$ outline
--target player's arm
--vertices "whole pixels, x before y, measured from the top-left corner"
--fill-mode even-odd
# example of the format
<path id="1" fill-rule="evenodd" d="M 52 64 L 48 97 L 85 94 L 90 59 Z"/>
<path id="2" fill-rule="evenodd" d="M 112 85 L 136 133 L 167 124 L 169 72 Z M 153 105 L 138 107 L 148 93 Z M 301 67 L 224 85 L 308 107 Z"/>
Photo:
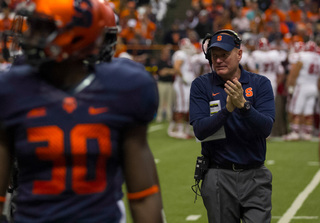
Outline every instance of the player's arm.
<path id="1" fill-rule="evenodd" d="M 128 199 L 132 217 L 135 223 L 150 222 L 157 223 L 164 222 L 162 215 L 162 202 L 158 177 L 154 160 L 147 141 L 147 125 L 137 125 L 127 129 L 124 135 L 123 148 L 123 162 L 125 179 L 128 193 Z"/>
<path id="2" fill-rule="evenodd" d="M 182 77 L 181 68 L 184 62 L 183 60 L 176 60 L 174 63 L 174 67 L 173 65 L 176 74 L 181 77 Z"/>
<path id="3" fill-rule="evenodd" d="M 259 73 L 259 64 L 255 61 L 255 57 L 251 55 L 250 55 L 248 59 L 247 65 L 248 71 L 255 73 Z"/>
<path id="4" fill-rule="evenodd" d="M 278 86 L 283 83 L 284 83 L 286 77 L 285 76 L 285 72 L 284 68 L 282 64 L 279 64 L 278 68 L 277 69 L 277 86 Z"/>
<path id="5" fill-rule="evenodd" d="M 301 69 L 303 64 L 301 63 L 303 62 L 298 61 L 298 62 L 292 65 L 288 76 L 287 79 L 286 86 L 288 89 L 290 91 L 290 88 L 293 88 L 295 86 L 297 77 L 299 76 L 299 73 Z M 290 92 L 288 92 L 290 93 L 292 92 Z"/>
<path id="6" fill-rule="evenodd" d="M 6 192 L 8 188 L 12 163 L 12 157 L 9 148 L 5 131 L 0 128 L 0 214 L 2 214 L 4 202 L 5 200 Z"/>

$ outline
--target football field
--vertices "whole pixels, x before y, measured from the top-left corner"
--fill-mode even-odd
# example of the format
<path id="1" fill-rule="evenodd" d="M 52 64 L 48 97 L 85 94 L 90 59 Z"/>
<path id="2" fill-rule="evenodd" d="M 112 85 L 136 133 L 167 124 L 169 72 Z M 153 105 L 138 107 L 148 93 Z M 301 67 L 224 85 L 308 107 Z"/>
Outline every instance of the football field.
<path id="1" fill-rule="evenodd" d="M 301 141 L 295 142 L 284 142 L 279 139 L 270 139 L 267 143 L 267 156 L 266 165 L 271 171 L 273 175 L 272 216 L 272 223 L 320 223 L 320 172 L 318 156 L 318 140 L 316 138 L 310 142 Z M 183 223 L 188 222 L 203 223 L 207 223 L 206 211 L 203 205 L 201 197 L 198 196 L 195 202 L 195 195 L 191 188 L 194 183 L 193 177 L 195 168 L 196 157 L 200 155 L 201 145 L 193 139 L 184 140 L 174 139 L 167 136 L 167 124 L 160 124 L 152 123 L 149 128 L 149 133 L 148 137 L 150 146 L 157 164 L 157 168 L 161 186 L 164 208 L 168 223 Z M 133 222 L 128 219 L 127 223 Z"/>

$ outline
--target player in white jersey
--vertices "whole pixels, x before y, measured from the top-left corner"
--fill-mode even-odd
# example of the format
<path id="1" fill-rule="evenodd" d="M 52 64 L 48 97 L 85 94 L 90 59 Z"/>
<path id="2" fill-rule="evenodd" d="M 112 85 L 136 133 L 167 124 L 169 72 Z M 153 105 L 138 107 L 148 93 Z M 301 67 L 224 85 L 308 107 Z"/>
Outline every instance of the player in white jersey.
<path id="1" fill-rule="evenodd" d="M 208 61 L 205 57 L 205 56 L 202 51 L 199 51 L 191 57 L 191 60 L 193 71 L 196 77 L 201 75 L 204 74 L 211 72 L 211 69 L 209 63 L 208 65 Z"/>
<path id="2" fill-rule="evenodd" d="M 305 47 L 305 43 L 300 41 L 298 42 L 293 43 L 293 45 L 290 49 L 288 57 L 288 61 L 290 65 L 294 64 L 298 61 L 299 57 L 299 53 L 303 51 L 304 51 Z"/>
<path id="3" fill-rule="evenodd" d="M 242 51 L 243 53 L 242 52 L 242 57 L 240 61 L 240 63 L 244 68 L 245 66 L 245 69 L 249 70 L 248 68 L 248 64 L 250 57 L 250 53 L 248 49 L 244 46 L 241 46 Z"/>
<path id="4" fill-rule="evenodd" d="M 297 63 L 298 61 L 300 52 L 303 52 L 305 48 L 305 43 L 301 41 L 297 41 L 299 42 L 294 42 L 291 46 L 288 53 L 288 70 L 290 71 L 293 64 Z M 287 119 L 288 123 L 292 123 L 292 115 L 289 110 L 290 101 L 291 101 L 294 88 L 294 86 L 286 86 L 287 93 L 287 104 L 286 102 Z M 286 85 L 288 85 L 288 81 L 286 79 Z M 289 128 L 291 128 L 290 125 Z"/>
<path id="5" fill-rule="evenodd" d="M 293 89 L 293 93 L 290 102 L 288 110 L 290 114 L 291 119 L 290 124 L 290 131 L 288 135 L 284 136 L 284 139 L 288 141 L 299 140 L 311 140 L 313 131 L 314 111 L 316 102 L 318 94 L 318 89 L 317 84 L 320 74 L 320 58 L 316 51 L 316 44 L 312 41 L 308 41 L 305 45 L 304 51 L 298 54 L 298 58 L 296 63 L 292 64 L 287 80 L 287 85 L 288 89 Z"/>
<path id="6" fill-rule="evenodd" d="M 172 58 L 173 62 L 173 66 L 176 71 L 175 81 L 173 85 L 175 92 L 175 102 L 174 106 L 173 119 L 168 128 L 168 135 L 175 138 L 180 138 L 185 139 L 190 138 L 190 135 L 192 132 L 188 123 L 189 113 L 189 99 L 191 83 L 195 79 L 195 74 L 192 66 L 191 57 L 197 52 L 194 46 L 188 38 L 184 38 L 179 41 L 179 49 L 173 54 Z"/>
<path id="7" fill-rule="evenodd" d="M 319 121 L 320 113 L 319 115 L 320 111 L 320 104 L 319 100 L 320 96 L 320 77 L 318 80 L 318 91 L 319 89 L 318 96 L 318 100 L 316 108 L 317 108 L 316 111 L 317 123 L 316 123 L 317 125 L 316 125 L 318 129 L 318 136 L 320 139 L 320 129 L 319 131 L 320 126 L 319 125 L 320 125 Z M 318 145 L 318 149 L 319 163 L 320 165 L 320 142 Z M 320 46 L 318 46 L 316 50 L 319 57 L 320 57 Z"/>
<path id="8" fill-rule="evenodd" d="M 278 83 L 279 83 L 284 76 L 284 69 L 281 63 L 283 58 L 283 57 L 278 50 L 270 50 L 268 40 L 265 38 L 260 38 L 258 42 L 257 49 L 252 52 L 250 58 L 247 63 L 248 67 L 251 72 L 258 73 L 267 77 L 271 82 L 271 83 L 273 90 L 274 96 L 276 96 Z"/>

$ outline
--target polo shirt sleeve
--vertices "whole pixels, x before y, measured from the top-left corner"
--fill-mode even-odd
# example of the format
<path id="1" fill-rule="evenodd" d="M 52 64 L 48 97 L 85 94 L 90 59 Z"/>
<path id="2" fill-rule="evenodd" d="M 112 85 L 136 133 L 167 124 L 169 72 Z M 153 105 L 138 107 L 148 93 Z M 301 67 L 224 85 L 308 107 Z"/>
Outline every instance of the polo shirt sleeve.
<path id="1" fill-rule="evenodd" d="M 273 92 L 272 87 L 270 81 L 265 76 L 260 79 L 259 85 L 257 85 L 257 90 L 255 100 L 249 112 L 245 113 L 240 113 L 242 117 L 248 126 L 248 127 L 253 129 L 265 137 L 267 137 L 270 135 L 275 118 L 275 104 Z"/>
<path id="2" fill-rule="evenodd" d="M 213 134 L 221 128 L 225 124 L 228 117 L 231 113 L 227 111 L 225 107 L 218 112 L 210 116 L 210 111 L 208 95 L 208 88 L 205 84 L 210 82 L 207 80 L 201 80 L 201 78 L 196 78 L 192 83 L 190 93 L 190 107 L 189 111 L 190 115 L 190 123 L 193 127 L 194 132 L 196 137 L 200 140 L 202 140 Z"/>

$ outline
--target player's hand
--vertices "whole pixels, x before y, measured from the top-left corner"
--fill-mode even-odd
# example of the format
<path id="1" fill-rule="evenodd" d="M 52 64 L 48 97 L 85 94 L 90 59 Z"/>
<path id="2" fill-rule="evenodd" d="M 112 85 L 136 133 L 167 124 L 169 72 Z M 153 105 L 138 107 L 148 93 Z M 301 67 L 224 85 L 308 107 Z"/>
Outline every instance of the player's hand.
<path id="1" fill-rule="evenodd" d="M 182 81 L 183 85 L 189 85 L 187 81 L 183 78 L 182 77 Z"/>
<path id="2" fill-rule="evenodd" d="M 289 95 L 292 95 L 294 91 L 294 86 L 288 86 L 287 90 Z"/>
<path id="3" fill-rule="evenodd" d="M 246 101 L 243 95 L 243 89 L 241 84 L 236 77 L 232 81 L 228 80 L 225 84 L 225 91 L 228 95 L 230 98 L 233 105 L 238 108 L 243 108 L 245 101 Z"/>

